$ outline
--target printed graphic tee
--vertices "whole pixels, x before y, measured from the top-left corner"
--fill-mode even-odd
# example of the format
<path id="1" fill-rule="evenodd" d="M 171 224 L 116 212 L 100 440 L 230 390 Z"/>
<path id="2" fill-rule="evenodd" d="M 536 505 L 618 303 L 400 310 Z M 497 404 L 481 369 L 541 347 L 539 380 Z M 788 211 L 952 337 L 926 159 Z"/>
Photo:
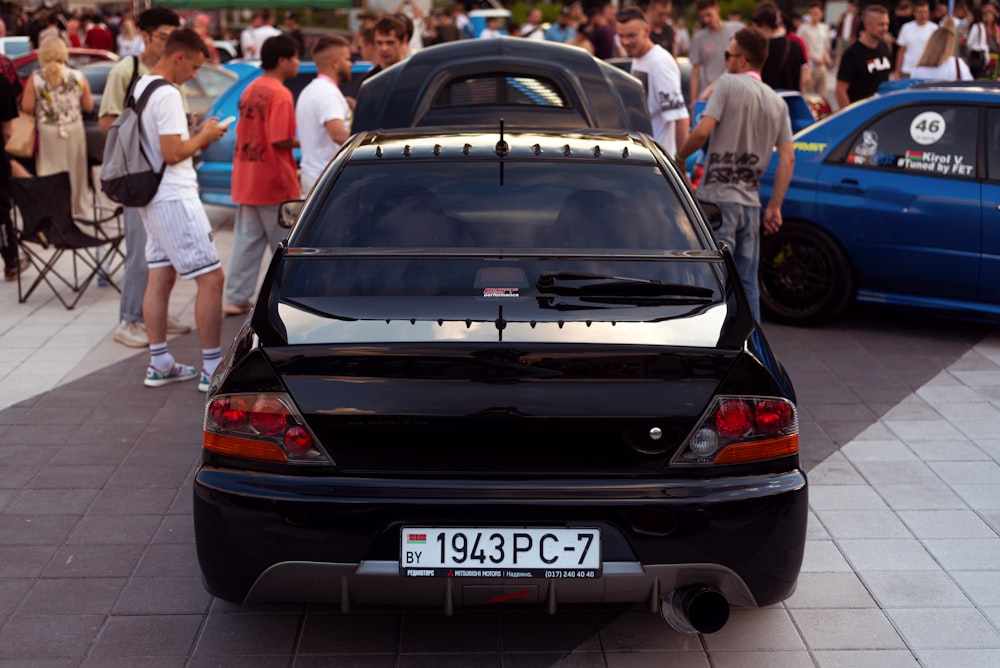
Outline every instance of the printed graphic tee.
<path id="1" fill-rule="evenodd" d="M 689 117 L 683 95 L 680 70 L 675 60 L 668 52 L 658 45 L 654 45 L 646 54 L 633 60 L 631 74 L 641 80 L 647 94 L 647 105 L 652 123 L 653 137 L 670 156 L 678 150 L 675 138 L 675 121 Z"/>
<path id="2" fill-rule="evenodd" d="M 242 94 L 239 104 L 240 115 L 236 129 L 236 143 L 233 160 L 231 198 L 234 203 L 258 206 L 269 206 L 300 197 L 300 190 L 297 169 L 292 150 L 276 148 L 273 143 L 296 138 L 296 123 L 293 96 L 283 83 L 271 77 L 261 76 L 252 82 Z"/>
<path id="3" fill-rule="evenodd" d="M 873 49 L 866 46 L 859 40 L 853 43 L 843 54 L 837 76 L 837 80 L 848 82 L 848 98 L 852 102 L 869 97 L 877 92 L 878 87 L 884 82 L 888 81 L 893 65 L 890 49 L 884 42 L 880 41 L 877 47 Z"/>
<path id="4" fill-rule="evenodd" d="M 778 144 L 791 141 L 791 127 L 787 104 L 770 87 L 754 77 L 744 74 L 725 74 L 719 78 L 702 115 L 715 119 L 717 124 L 711 135 L 706 153 L 705 169 L 698 190 L 698 199 L 714 203 L 730 203 L 753 207 L 760 207 L 759 188 L 760 177 L 768 166 L 773 148 Z"/>

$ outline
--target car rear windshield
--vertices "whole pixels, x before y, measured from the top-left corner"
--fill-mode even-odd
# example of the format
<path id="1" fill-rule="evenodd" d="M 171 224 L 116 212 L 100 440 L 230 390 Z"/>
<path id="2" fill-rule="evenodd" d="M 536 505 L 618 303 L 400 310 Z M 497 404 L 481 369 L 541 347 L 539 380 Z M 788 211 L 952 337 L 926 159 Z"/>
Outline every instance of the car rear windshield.
<path id="1" fill-rule="evenodd" d="M 568 161 L 518 161 L 500 162 L 436 163 L 427 161 L 348 164 L 306 229 L 296 228 L 278 281 L 286 299 L 398 296 L 414 297 L 471 296 L 539 296 L 565 292 L 548 307 L 568 310 L 672 305 L 689 308 L 722 299 L 718 262 L 689 252 L 706 248 L 710 233 L 692 223 L 666 177 L 654 164 Z M 359 256 L 356 249 L 389 250 L 387 254 Z M 313 196 L 323 196 L 321 186 Z"/>
<path id="2" fill-rule="evenodd" d="M 503 162 L 365 162 L 347 165 L 306 230 L 295 233 L 291 245 L 315 248 L 381 248 L 406 247 L 459 248 L 480 247 L 519 249 L 552 248 L 659 250 L 698 250 L 706 248 L 707 234 L 690 219 L 677 194 L 659 168 L 651 163 L 522 161 L 512 160 Z"/>

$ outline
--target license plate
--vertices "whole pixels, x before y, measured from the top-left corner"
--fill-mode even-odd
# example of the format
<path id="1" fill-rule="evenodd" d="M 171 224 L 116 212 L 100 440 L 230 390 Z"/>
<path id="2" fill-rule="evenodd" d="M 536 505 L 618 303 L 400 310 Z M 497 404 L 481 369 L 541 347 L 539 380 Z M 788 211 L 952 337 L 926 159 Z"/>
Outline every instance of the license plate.
<path id="1" fill-rule="evenodd" d="M 449 528 L 405 527 L 401 530 L 400 574 L 409 577 L 542 578 L 597 578 L 601 576 L 601 534 L 598 528 L 487 528 L 453 527 Z"/>

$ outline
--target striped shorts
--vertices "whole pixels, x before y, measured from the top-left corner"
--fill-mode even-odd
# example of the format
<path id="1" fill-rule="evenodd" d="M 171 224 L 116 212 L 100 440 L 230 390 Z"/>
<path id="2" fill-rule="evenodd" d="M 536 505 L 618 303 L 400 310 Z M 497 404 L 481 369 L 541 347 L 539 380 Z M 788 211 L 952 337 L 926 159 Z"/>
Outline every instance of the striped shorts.
<path id="1" fill-rule="evenodd" d="M 145 253 L 149 268 L 173 267 L 182 279 L 191 279 L 221 268 L 219 253 L 214 241 L 210 223 L 199 199 L 178 199 L 151 203 L 139 209 L 147 234 Z"/>

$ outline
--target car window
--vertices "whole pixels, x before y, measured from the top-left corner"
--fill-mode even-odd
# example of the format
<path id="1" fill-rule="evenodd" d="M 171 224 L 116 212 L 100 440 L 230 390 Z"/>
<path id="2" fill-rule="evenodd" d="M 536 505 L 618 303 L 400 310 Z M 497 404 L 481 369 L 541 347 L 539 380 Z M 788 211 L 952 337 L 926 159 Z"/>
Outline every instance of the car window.
<path id="1" fill-rule="evenodd" d="M 991 107 L 988 111 L 988 121 L 987 125 L 988 131 L 987 143 L 988 151 L 988 178 L 991 180 L 1000 180 L 1000 108 Z"/>
<path id="2" fill-rule="evenodd" d="M 198 82 L 205 96 L 214 98 L 219 96 L 229 88 L 237 80 L 236 76 L 226 70 L 204 67 L 198 70 L 196 77 Z"/>
<path id="3" fill-rule="evenodd" d="M 978 107 L 970 106 L 914 105 L 894 110 L 880 117 L 862 129 L 848 141 L 847 149 L 838 163 L 875 168 L 879 170 L 961 178 L 975 178 Z"/>
<path id="4" fill-rule="evenodd" d="M 506 104 L 557 107 L 563 108 L 571 106 L 561 88 L 552 81 L 541 77 L 496 75 L 487 74 L 464 77 L 451 81 L 439 91 L 431 105 L 434 109 L 465 106 Z"/>
<path id="5" fill-rule="evenodd" d="M 699 234 L 663 173 L 654 164 L 564 163 L 512 160 L 503 162 L 429 163 L 417 169 L 406 163 L 356 163 L 347 165 L 307 229 L 294 229 L 289 245 L 294 249 L 412 249 L 455 250 L 484 249 L 483 258 L 425 257 L 340 258 L 337 262 L 311 262 L 308 257 L 322 257 L 311 250 L 285 268 L 281 293 L 291 298 L 304 296 L 483 295 L 484 285 L 528 293 L 540 275 L 553 272 L 583 272 L 704 288 L 721 295 L 717 274 L 710 262 L 664 261 L 661 254 L 642 260 L 623 260 L 612 256 L 659 250 L 705 250 L 708 238 Z M 564 249 L 564 253 L 598 251 L 602 258 L 497 260 L 496 248 L 515 250 Z"/>
<path id="6" fill-rule="evenodd" d="M 90 68 L 86 67 L 81 69 L 90 86 L 92 94 L 97 95 L 102 95 L 105 87 L 110 68 L 104 67 L 98 67 Z"/>
<path id="7" fill-rule="evenodd" d="M 350 163 L 333 186 L 316 221 L 295 244 L 310 247 L 381 247 L 420 246 L 453 247 L 482 246 L 520 248 L 650 249 L 691 250 L 705 246 L 662 172 L 652 163 L 630 165 L 583 161 L 562 163 L 510 160 L 505 162 L 429 163 L 417 171 L 405 163 Z"/>

